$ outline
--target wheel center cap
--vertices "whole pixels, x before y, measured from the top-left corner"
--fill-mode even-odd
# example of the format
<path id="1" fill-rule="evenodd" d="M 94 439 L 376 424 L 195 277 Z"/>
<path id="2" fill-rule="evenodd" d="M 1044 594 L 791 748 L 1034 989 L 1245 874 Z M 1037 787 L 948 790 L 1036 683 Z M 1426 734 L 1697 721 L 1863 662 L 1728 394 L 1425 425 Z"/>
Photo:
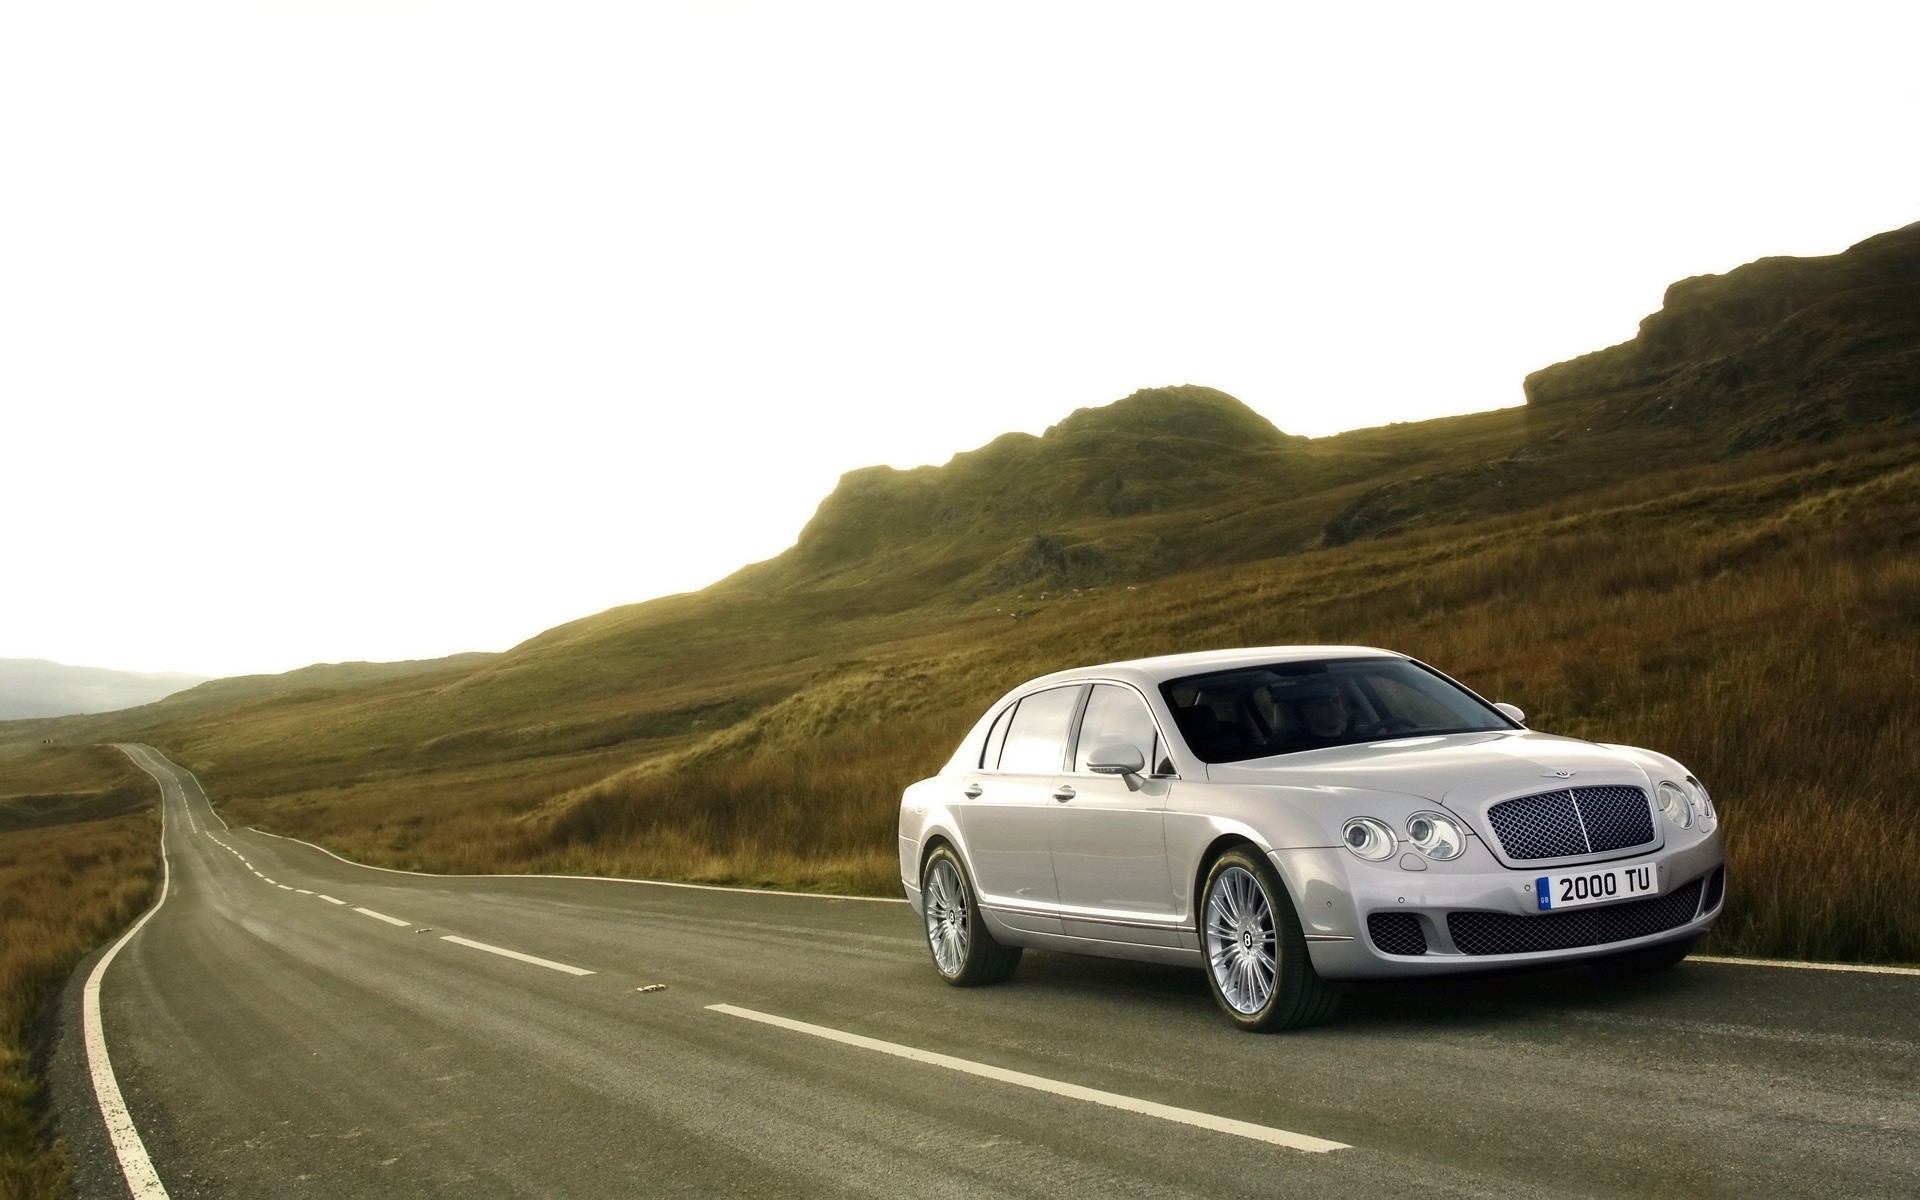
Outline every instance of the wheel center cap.
<path id="1" fill-rule="evenodd" d="M 1244 949 L 1248 951 L 1252 951 L 1254 947 L 1255 941 L 1252 931 L 1243 929 L 1241 935 L 1242 944 Z"/>

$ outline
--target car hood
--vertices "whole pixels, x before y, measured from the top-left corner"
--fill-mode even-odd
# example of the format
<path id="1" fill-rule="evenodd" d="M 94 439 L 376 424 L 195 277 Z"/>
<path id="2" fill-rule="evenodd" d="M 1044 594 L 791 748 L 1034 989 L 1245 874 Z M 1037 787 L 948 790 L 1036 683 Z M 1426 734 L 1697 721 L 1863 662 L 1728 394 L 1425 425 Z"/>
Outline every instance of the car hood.
<path id="1" fill-rule="evenodd" d="M 1418 797 L 1475 816 L 1489 803 L 1514 796 L 1572 786 L 1623 784 L 1645 788 L 1651 783 L 1640 764 L 1627 750 L 1538 732 L 1522 730 L 1394 739 L 1207 767 L 1210 781 L 1375 791 Z"/>

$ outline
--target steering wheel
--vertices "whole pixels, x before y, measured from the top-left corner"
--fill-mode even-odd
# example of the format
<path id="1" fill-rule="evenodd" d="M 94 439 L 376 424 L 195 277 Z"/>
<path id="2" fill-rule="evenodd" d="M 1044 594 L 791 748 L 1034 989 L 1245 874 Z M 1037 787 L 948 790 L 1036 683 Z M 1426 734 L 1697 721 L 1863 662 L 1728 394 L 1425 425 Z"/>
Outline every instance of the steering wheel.
<path id="1" fill-rule="evenodd" d="M 1364 736 L 1394 732 L 1411 731 L 1418 728 L 1417 723 L 1407 718 L 1395 717 L 1388 717 L 1356 731 Z"/>

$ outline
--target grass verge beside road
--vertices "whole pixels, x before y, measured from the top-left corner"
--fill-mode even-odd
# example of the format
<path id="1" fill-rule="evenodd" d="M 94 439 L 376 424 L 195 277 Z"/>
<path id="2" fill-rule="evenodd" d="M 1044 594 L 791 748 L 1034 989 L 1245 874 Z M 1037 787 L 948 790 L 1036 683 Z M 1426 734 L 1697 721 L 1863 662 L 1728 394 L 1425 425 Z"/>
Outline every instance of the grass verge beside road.
<path id="1" fill-rule="evenodd" d="M 1664 750 L 1700 774 L 1721 807 L 1730 850 L 1729 903 L 1710 948 L 1719 953 L 1831 961 L 1920 963 L 1920 831 L 1905 817 L 1920 786 L 1920 741 L 1910 716 L 1920 695 L 1920 445 L 1882 440 L 1713 465 L 1521 514 L 1033 602 L 1016 618 L 987 607 L 924 607 L 866 623 L 820 621 L 815 639 L 832 652 L 783 664 L 758 629 L 716 621 L 701 652 L 670 670 L 637 670 L 628 690 L 596 700 L 611 716 L 724 673 L 759 669 L 752 686 L 781 697 L 715 723 L 546 755 L 461 751 L 445 738 L 408 745 L 383 725 L 377 755 L 355 749 L 359 730 L 409 714 L 351 697 L 318 697 L 226 727 L 158 732 L 149 738 L 198 770 L 232 820 L 323 843 L 364 862 L 428 871 L 593 873 L 898 895 L 894 829 L 900 788 L 937 769 L 984 706 L 1009 685 L 1064 665 L 1227 646 L 1361 642 L 1402 650 L 1441 668 L 1488 697 L 1520 704 L 1537 730 Z"/>
<path id="2" fill-rule="evenodd" d="M 30 1035 L 34 1022 L 78 962 L 150 904 L 158 878 L 159 828 L 154 783 L 119 752 L 103 747 L 54 747 L 0 758 L 0 958 L 0 1197 L 24 1200 L 66 1196 L 70 1168 L 63 1146 L 46 1142 L 34 1104 L 41 1085 L 33 1073 Z"/>

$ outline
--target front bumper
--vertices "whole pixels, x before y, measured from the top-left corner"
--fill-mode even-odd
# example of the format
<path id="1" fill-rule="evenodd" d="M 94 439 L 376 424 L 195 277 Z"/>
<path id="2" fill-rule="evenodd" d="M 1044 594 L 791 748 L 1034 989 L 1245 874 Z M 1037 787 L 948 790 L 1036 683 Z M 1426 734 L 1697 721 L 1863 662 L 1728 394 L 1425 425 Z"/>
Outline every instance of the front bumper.
<path id="1" fill-rule="evenodd" d="M 1410 871 L 1398 860 L 1367 864 L 1342 850 L 1275 851 L 1273 858 L 1297 903 L 1315 970 L 1328 979 L 1404 978 L 1570 965 L 1620 952 L 1698 938 L 1710 929 L 1725 903 L 1724 844 L 1718 832 L 1650 853 L 1596 863 L 1594 867 L 1651 866 L 1659 876 L 1658 894 L 1650 898 L 1548 912 L 1539 911 L 1534 880 L 1549 871 L 1506 868 L 1476 841 L 1455 864 L 1431 863 L 1409 856 Z"/>

